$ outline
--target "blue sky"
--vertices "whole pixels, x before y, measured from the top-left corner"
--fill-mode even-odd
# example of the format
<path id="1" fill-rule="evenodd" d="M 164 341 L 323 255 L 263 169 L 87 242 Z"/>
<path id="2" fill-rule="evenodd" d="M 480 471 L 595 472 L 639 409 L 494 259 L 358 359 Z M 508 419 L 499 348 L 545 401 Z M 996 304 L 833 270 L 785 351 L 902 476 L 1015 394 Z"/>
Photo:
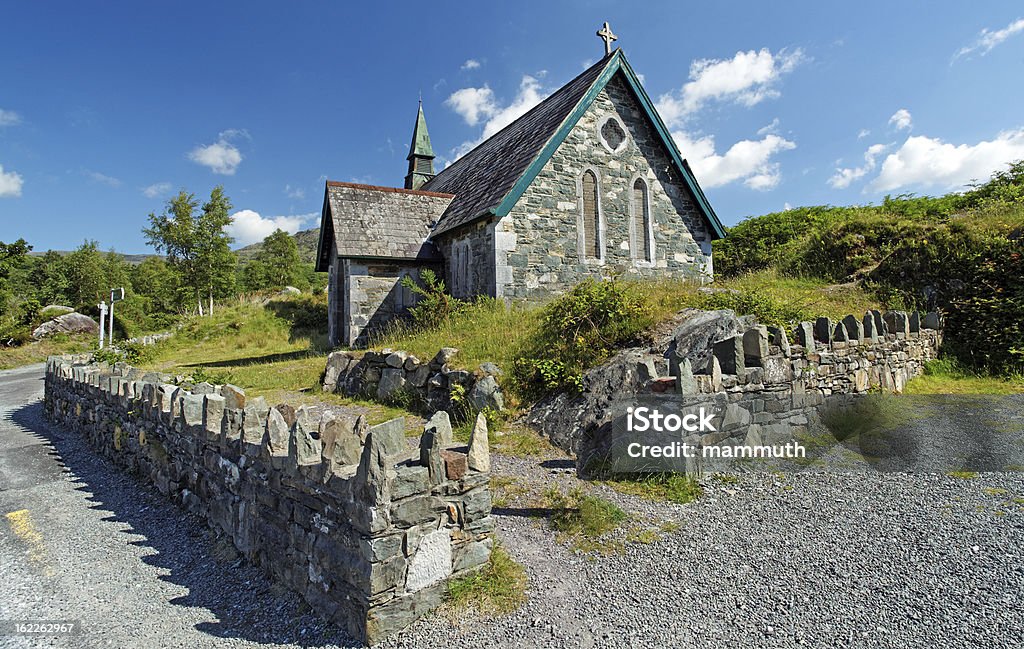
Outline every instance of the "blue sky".
<path id="1" fill-rule="evenodd" d="M 600 58 L 604 47 L 594 32 L 607 19 L 725 225 L 789 206 L 878 202 L 885 194 L 936 194 L 961 187 L 1024 155 L 1024 7 L 1018 2 L 741 2 L 722 3 L 556 2 L 479 3 L 126 3 L 7 3 L 0 47 L 0 241 L 25 237 L 37 250 L 74 248 L 87 238 L 123 252 L 147 252 L 141 230 L 149 213 L 158 210 L 181 187 L 202 196 L 222 183 L 238 212 L 234 233 L 241 244 L 260 238 L 278 225 L 290 231 L 316 226 L 326 179 L 400 186 L 419 93 L 441 166 L 486 134 L 493 132 Z"/>

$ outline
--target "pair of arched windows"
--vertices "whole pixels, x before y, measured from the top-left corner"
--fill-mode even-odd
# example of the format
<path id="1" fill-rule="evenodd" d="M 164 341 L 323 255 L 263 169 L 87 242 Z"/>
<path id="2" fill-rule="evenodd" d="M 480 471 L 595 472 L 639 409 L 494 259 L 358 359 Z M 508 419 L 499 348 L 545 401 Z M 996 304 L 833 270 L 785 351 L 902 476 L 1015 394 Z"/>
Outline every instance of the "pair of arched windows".
<path id="1" fill-rule="evenodd" d="M 581 178 L 582 206 L 582 228 L 581 241 L 584 258 L 598 260 L 603 259 L 603 254 L 599 182 L 595 173 L 587 169 Z M 652 252 L 652 231 L 648 187 L 643 179 L 637 178 L 633 184 L 630 197 L 631 202 L 630 209 L 630 247 L 633 258 L 639 261 L 653 261 Z"/>

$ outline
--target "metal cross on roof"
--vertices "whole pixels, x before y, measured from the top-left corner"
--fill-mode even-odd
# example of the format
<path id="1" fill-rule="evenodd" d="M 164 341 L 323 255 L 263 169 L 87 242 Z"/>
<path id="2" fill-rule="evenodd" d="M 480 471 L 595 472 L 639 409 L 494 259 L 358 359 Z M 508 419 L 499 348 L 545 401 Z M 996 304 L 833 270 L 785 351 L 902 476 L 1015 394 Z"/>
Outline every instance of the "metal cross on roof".
<path id="1" fill-rule="evenodd" d="M 609 56 L 611 53 L 611 43 L 619 39 L 611 30 L 608 22 L 605 21 L 602 29 L 596 32 L 596 35 L 600 37 L 604 41 L 605 49 L 605 56 Z"/>

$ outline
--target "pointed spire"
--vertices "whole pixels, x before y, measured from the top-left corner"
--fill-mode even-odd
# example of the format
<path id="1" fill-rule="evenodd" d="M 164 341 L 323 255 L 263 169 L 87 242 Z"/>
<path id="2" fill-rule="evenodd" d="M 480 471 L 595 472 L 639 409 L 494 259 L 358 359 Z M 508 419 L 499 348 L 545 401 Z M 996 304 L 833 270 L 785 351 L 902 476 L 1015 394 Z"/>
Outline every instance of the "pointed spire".
<path id="1" fill-rule="evenodd" d="M 417 189 L 435 176 L 433 168 L 433 160 L 435 156 L 433 152 L 422 106 L 422 99 L 420 99 L 418 109 L 417 117 L 408 156 L 409 168 L 405 183 L 406 189 Z"/>

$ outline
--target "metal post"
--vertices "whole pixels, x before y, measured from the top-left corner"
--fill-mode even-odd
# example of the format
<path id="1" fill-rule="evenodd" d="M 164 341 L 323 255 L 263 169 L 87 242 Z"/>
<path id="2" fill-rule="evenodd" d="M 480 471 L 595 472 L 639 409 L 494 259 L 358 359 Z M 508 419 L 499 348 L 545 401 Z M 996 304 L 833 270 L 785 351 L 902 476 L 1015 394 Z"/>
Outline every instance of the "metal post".
<path id="1" fill-rule="evenodd" d="M 116 289 L 111 289 L 110 295 L 109 318 L 109 327 L 108 344 L 113 347 L 114 310 L 114 302 L 125 298 L 124 287 Z"/>
<path id="2" fill-rule="evenodd" d="M 107 309 L 106 301 L 102 301 L 98 306 L 97 304 L 100 314 L 99 339 L 99 348 L 103 350 L 104 344 L 104 337 Z"/>

